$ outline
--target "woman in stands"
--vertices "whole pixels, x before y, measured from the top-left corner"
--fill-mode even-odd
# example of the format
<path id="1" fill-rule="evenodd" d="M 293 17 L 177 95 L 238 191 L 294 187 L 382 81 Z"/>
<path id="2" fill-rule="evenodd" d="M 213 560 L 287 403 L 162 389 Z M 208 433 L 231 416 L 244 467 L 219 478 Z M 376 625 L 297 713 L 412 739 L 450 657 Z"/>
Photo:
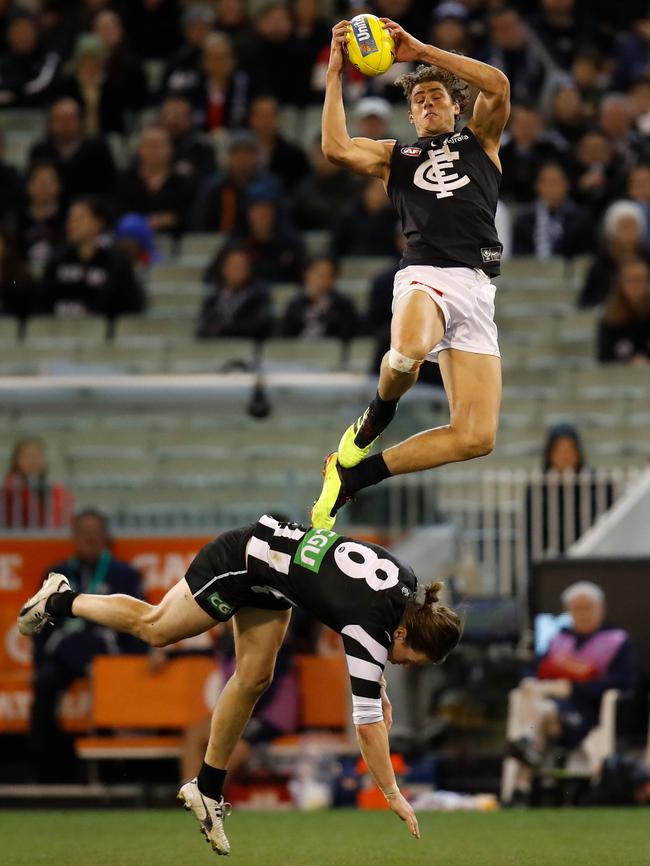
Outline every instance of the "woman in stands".
<path id="1" fill-rule="evenodd" d="M 351 681 L 353 716 L 361 751 L 376 782 L 385 795 L 392 811 L 405 821 L 412 835 L 419 838 L 418 824 L 412 808 L 399 791 L 390 761 L 388 735 L 392 710 L 384 689 L 383 672 L 386 662 L 407 665 L 442 662 L 461 638 L 461 621 L 456 613 L 438 602 L 440 582 L 419 590 L 412 569 L 375 544 L 357 542 L 327 530 L 309 529 L 264 515 L 256 524 L 225 533 L 199 551 L 184 579 L 171 589 L 157 607 L 125 595 L 99 596 L 74 593 L 64 575 L 50 574 L 40 591 L 22 607 L 17 621 L 22 634 L 34 635 L 59 618 L 78 617 L 131 634 L 155 646 L 165 646 L 209 630 L 216 622 L 234 618 L 236 670 L 219 697 L 213 716 L 205 759 L 197 778 L 180 787 L 179 797 L 200 821 L 201 831 L 220 855 L 231 850 L 222 825 L 229 810 L 222 793 L 229 760 L 257 701 L 272 680 L 277 653 L 285 635 L 292 607 L 301 606 L 342 636 Z"/>

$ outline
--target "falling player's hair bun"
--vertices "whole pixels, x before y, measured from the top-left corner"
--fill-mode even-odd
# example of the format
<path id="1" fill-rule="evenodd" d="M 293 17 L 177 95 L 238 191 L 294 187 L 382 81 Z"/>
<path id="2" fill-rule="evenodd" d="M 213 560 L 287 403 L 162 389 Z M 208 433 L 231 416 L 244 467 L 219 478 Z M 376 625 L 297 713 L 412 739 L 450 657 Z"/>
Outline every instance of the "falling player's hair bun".
<path id="1" fill-rule="evenodd" d="M 439 601 L 439 596 L 444 586 L 443 582 L 438 581 L 430 584 L 425 588 L 423 607 L 427 607 L 436 603 Z"/>

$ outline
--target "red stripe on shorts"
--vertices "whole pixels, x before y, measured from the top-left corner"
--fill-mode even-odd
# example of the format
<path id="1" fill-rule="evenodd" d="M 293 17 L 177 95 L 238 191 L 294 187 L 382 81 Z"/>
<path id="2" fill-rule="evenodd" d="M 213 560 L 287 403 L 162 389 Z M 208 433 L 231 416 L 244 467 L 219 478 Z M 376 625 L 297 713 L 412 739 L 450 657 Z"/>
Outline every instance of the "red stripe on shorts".
<path id="1" fill-rule="evenodd" d="M 436 288 L 424 283 L 420 281 L 412 280 L 410 285 L 421 285 L 425 287 L 430 289 L 443 298 L 444 296 L 443 292 Z"/>

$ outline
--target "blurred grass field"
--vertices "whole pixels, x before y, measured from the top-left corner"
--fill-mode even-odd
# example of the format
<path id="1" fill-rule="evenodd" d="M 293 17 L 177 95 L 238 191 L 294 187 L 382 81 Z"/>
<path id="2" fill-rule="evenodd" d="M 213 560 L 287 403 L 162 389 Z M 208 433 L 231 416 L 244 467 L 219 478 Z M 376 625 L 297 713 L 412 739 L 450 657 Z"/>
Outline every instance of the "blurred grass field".
<path id="1" fill-rule="evenodd" d="M 491 813 L 420 814 L 421 841 L 410 838 L 402 825 L 391 814 L 336 811 L 317 813 L 237 813 L 227 824 L 233 851 L 228 859 L 218 858 L 203 840 L 192 816 L 171 810 L 9 811 L 0 812 L 0 863 L 4 866 L 202 866 L 216 862 L 254 866 L 407 866 L 588 866 L 638 866 L 650 864 L 650 839 L 647 810 L 540 810 Z"/>

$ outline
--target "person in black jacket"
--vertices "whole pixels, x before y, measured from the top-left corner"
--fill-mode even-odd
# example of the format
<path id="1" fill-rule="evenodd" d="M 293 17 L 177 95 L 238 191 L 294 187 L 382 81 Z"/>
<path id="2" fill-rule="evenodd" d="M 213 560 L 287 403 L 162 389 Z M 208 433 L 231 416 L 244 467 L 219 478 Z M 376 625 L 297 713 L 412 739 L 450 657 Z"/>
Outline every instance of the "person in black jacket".
<path id="1" fill-rule="evenodd" d="M 232 240 L 243 240 L 252 258 L 254 272 L 256 277 L 266 282 L 292 282 L 300 279 L 304 257 L 304 245 L 300 235 L 279 208 L 278 204 L 272 196 L 262 194 L 252 197 L 246 209 L 246 229 L 241 232 L 233 232 Z"/>
<path id="2" fill-rule="evenodd" d="M 39 782 L 67 781 L 74 777 L 75 765 L 74 752 L 69 741 L 62 737 L 58 725 L 56 711 L 61 698 L 73 680 L 88 674 L 91 661 L 99 654 L 141 654 L 148 651 L 147 646 L 136 638 L 79 620 L 47 629 L 33 638 L 34 678 L 34 697 L 31 713 L 31 739 L 35 773 Z M 123 593 L 144 599 L 141 575 L 127 563 L 115 559 L 111 552 L 112 543 L 106 518 L 95 509 L 86 509 L 75 516 L 72 527 L 74 552 L 70 558 L 47 569 L 65 575 L 76 590 L 99 595 Z"/>
<path id="3" fill-rule="evenodd" d="M 78 200 L 69 208 L 66 229 L 68 243 L 48 266 L 43 277 L 41 294 L 43 311 L 47 313 L 66 314 L 90 314 L 103 315 L 111 319 L 121 314 L 139 312 L 144 308 L 144 295 L 127 258 L 104 235 L 108 222 L 105 206 L 99 199 L 86 198 Z"/>
<path id="4" fill-rule="evenodd" d="M 147 82 L 141 58 L 131 50 L 125 37 L 123 20 L 118 13 L 107 7 L 97 13 L 93 21 L 93 31 L 100 39 L 106 52 L 105 73 L 107 79 L 124 107 L 136 111 L 143 107 L 147 100 Z"/>
<path id="5" fill-rule="evenodd" d="M 311 170 L 296 187 L 293 193 L 293 217 L 302 230 L 322 230 L 331 229 L 336 222 L 339 212 L 354 201 L 360 192 L 360 179 L 346 170 L 334 165 L 323 155 L 320 134 L 314 140 L 310 153 Z"/>
<path id="6" fill-rule="evenodd" d="M 630 258 L 621 265 L 609 296 L 606 301 L 604 312 L 598 326 L 598 361 L 603 362 L 620 362 L 636 364 L 650 364 L 650 268 L 646 260 Z"/>
<path id="7" fill-rule="evenodd" d="M 550 163 L 541 167 L 537 176 L 536 185 L 537 198 L 534 203 L 520 212 L 515 222 L 513 244 L 514 255 L 533 255 L 539 259 L 547 259 L 556 256 L 569 258 L 589 250 L 592 243 L 591 219 L 589 213 L 569 199 L 570 184 L 562 165 Z"/>
<path id="8" fill-rule="evenodd" d="M 30 107 L 42 105 L 46 102 L 53 86 L 61 58 L 56 52 L 46 50 L 40 43 L 39 31 L 36 20 L 32 14 L 24 10 L 18 10 L 12 13 L 7 30 L 7 50 L 0 55 L 0 106 Z"/>
<path id="9" fill-rule="evenodd" d="M 251 102 L 248 118 L 248 126 L 255 136 L 260 147 L 263 162 L 273 174 L 280 178 L 288 191 L 293 190 L 296 184 L 309 173 L 309 164 L 302 148 L 286 139 L 281 133 L 279 107 L 278 101 L 272 96 L 260 95 Z"/>
<path id="10" fill-rule="evenodd" d="M 192 125 L 192 109 L 188 100 L 180 96 L 168 96 L 161 105 L 159 122 L 169 134 L 173 151 L 172 157 L 174 173 L 187 178 L 195 191 L 201 180 L 207 177 L 216 170 L 215 150 L 212 144 L 200 139 L 194 131 Z"/>
<path id="11" fill-rule="evenodd" d="M 152 230 L 179 235 L 185 230 L 193 187 L 189 178 L 174 173 L 172 145 L 169 134 L 165 128 L 154 123 L 142 129 L 138 146 L 136 165 L 121 175 L 117 195 L 120 214 L 135 213 L 146 216 Z"/>
<path id="12" fill-rule="evenodd" d="M 255 280 L 253 276 L 253 266 L 250 254 L 244 245 L 227 245 L 222 251 L 216 262 L 213 291 L 204 301 L 196 334 L 200 338 L 231 337 L 242 337 L 262 340 L 270 335 L 273 327 L 273 316 L 270 296 L 268 290 L 264 284 Z"/>
<path id="13" fill-rule="evenodd" d="M 85 135 L 83 129 L 81 109 L 78 103 L 73 99 L 66 97 L 55 101 L 50 111 L 47 137 L 33 146 L 30 156 L 30 164 L 37 162 L 49 162 L 55 165 L 63 183 L 64 199 L 68 202 L 80 196 L 89 195 L 110 195 L 114 192 L 116 172 L 110 149 L 104 139 Z"/>
<path id="14" fill-rule="evenodd" d="M 307 338 L 314 337 L 333 337 L 348 341 L 358 335 L 360 327 L 359 317 L 354 303 L 336 288 L 338 269 L 336 262 L 331 257 L 319 256 L 311 259 L 305 267 L 302 288 L 289 304 L 285 312 L 281 328 L 283 336 Z"/>
<path id="15" fill-rule="evenodd" d="M 48 163 L 35 163 L 30 167 L 25 186 L 25 197 L 16 219 L 14 236 L 20 257 L 31 265 L 43 268 L 50 260 L 55 250 L 63 240 L 65 212 L 63 206 L 61 180 L 55 167 Z"/>
<path id="16" fill-rule="evenodd" d="M 333 256 L 337 258 L 345 256 L 387 256 L 396 254 L 395 231 L 397 217 L 384 188 L 383 182 L 378 178 L 373 177 L 366 179 L 360 199 L 346 208 L 341 214 L 333 230 L 331 248 Z"/>

